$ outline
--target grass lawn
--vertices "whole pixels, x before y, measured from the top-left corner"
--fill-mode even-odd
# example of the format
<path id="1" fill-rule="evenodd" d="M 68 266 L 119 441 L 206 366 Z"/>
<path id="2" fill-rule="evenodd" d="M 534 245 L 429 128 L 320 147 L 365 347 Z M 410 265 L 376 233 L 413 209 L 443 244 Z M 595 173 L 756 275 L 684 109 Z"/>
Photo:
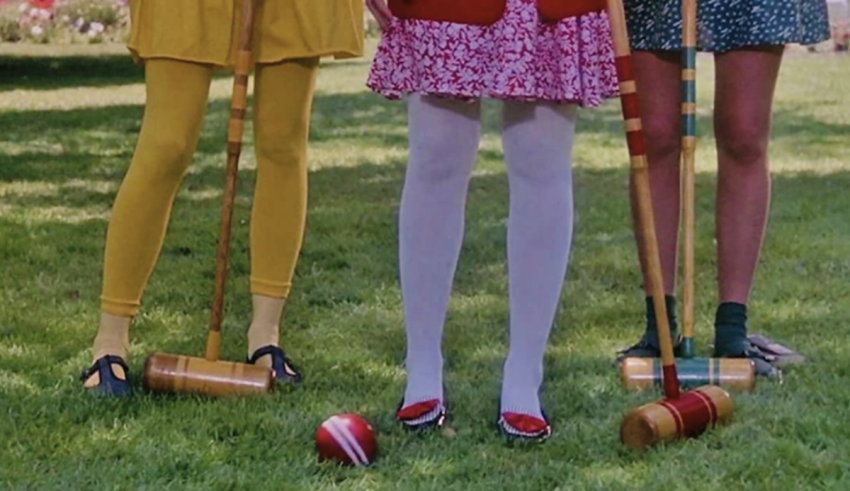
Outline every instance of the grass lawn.
<path id="1" fill-rule="evenodd" d="M 81 391 L 77 376 L 90 359 L 88 350 L 97 325 L 104 237 L 111 204 L 134 148 L 145 99 L 141 73 L 119 47 L 78 48 L 56 56 L 45 49 L 0 46 L 0 488 L 15 490 L 175 489 L 184 490 L 653 490 L 850 490 L 850 330 L 850 225 L 847 193 L 850 186 L 850 59 L 825 55 L 790 55 L 784 66 L 776 103 L 772 163 L 774 179 L 771 225 L 751 304 L 751 329 L 784 340 L 810 357 L 808 365 L 787 370 L 784 383 L 762 382 L 752 394 L 736 395 L 736 421 L 703 437 L 636 454 L 618 443 L 618 424 L 626 410 L 659 397 L 657 392 L 629 394 L 620 387 L 613 353 L 641 333 L 643 300 L 627 206 L 627 157 L 617 101 L 582 114 L 575 153 L 578 221 L 570 272 L 547 357 L 546 404 L 557 434 L 542 446 L 509 447 L 495 435 L 493 424 L 506 339 L 505 226 L 507 187 L 498 134 L 498 105 L 487 105 L 484 138 L 468 206 L 468 229 L 446 332 L 447 383 L 453 402 L 455 435 L 409 435 L 394 425 L 393 412 L 403 389 L 403 335 L 397 279 L 396 216 L 406 154 L 405 105 L 382 100 L 364 89 L 367 61 L 328 63 L 321 74 L 312 130 L 309 225 L 283 332 L 284 344 L 306 372 L 306 384 L 265 397 L 233 400 L 148 396 L 136 378 L 134 397 L 117 401 L 92 398 Z M 223 76 L 214 81 L 208 118 L 192 170 L 178 196 L 166 244 L 133 329 L 131 369 L 139 376 L 144 355 L 153 351 L 202 354 L 212 287 L 230 80 Z M 711 58 L 700 58 L 698 181 L 698 349 L 707 354 L 715 299 L 713 193 L 716 177 L 710 110 L 713 72 Z M 248 288 L 248 220 L 255 167 L 250 143 L 243 158 L 223 357 L 242 360 L 250 311 Z M 379 434 L 380 460 L 368 471 L 317 464 L 312 439 L 322 419 L 339 412 L 357 412 L 371 421 Z"/>

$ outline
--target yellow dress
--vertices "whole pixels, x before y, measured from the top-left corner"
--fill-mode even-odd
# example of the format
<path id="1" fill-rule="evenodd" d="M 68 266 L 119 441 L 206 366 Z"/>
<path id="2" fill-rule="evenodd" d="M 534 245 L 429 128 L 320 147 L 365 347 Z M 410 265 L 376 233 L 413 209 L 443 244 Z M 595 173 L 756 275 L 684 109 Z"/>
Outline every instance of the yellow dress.
<path id="1" fill-rule="evenodd" d="M 167 58 L 228 67 L 234 65 L 239 34 L 238 29 L 242 0 L 131 0 L 131 32 L 128 46 L 137 61 L 149 58 Z M 361 56 L 363 51 L 363 0 L 256 0 L 257 6 L 254 33 L 254 58 L 257 63 L 273 63 L 288 59 L 330 56 L 345 58 Z"/>

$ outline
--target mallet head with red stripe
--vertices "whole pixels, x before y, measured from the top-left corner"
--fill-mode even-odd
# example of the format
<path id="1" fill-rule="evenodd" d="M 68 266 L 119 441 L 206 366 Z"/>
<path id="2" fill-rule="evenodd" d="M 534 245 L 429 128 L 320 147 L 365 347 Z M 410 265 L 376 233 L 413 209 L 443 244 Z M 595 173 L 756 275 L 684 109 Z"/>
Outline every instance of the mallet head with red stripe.
<path id="1" fill-rule="evenodd" d="M 628 413 L 622 422 L 620 431 L 621 441 L 628 446 L 637 449 L 642 449 L 666 441 L 698 436 L 706 430 L 731 418 L 734 412 L 733 402 L 728 392 L 718 386 L 705 386 L 682 394 L 676 399 L 667 398 L 640 407 Z"/>
<path id="2" fill-rule="evenodd" d="M 352 414 L 340 414 L 329 418 L 321 424 L 316 435 L 316 448 L 321 461 L 334 461 L 345 465 L 368 466 L 375 460 L 378 447 L 375 432 L 369 423 L 359 416 Z"/>

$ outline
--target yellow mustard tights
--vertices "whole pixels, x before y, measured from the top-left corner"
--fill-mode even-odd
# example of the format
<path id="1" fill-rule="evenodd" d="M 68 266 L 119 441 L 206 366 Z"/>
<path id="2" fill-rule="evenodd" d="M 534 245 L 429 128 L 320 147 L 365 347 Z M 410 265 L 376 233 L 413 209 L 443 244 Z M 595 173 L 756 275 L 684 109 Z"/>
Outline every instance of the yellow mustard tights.
<path id="1" fill-rule="evenodd" d="M 200 135 L 212 74 L 211 67 L 173 60 L 155 59 L 146 62 L 147 101 L 142 127 L 135 153 L 114 205 L 107 235 L 102 300 L 103 317 L 93 351 L 95 355 L 113 354 L 126 357 L 117 347 L 124 346 L 129 323 L 115 318 L 132 318 L 138 312 L 142 295 L 160 252 L 174 199 L 190 163 Z M 288 296 L 303 237 L 307 198 L 306 152 L 312 97 L 318 65 L 317 58 L 257 66 L 255 79 L 254 124 L 257 172 L 251 223 L 251 291 L 255 298 L 284 299 Z M 251 322 L 265 327 L 252 330 L 269 338 L 267 344 L 277 344 L 280 309 L 262 309 L 264 318 Z M 279 319 L 268 319 L 268 311 L 275 312 Z M 263 344 L 262 339 L 252 339 L 252 344 Z"/>

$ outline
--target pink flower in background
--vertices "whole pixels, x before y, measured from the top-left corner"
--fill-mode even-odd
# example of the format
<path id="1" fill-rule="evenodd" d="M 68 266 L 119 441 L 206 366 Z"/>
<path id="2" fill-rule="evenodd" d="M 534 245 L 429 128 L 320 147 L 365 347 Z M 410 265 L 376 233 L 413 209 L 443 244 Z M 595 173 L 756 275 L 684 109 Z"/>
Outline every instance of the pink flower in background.
<path id="1" fill-rule="evenodd" d="M 96 22 L 92 22 L 89 26 L 88 34 L 90 38 L 94 38 L 101 34 L 105 31 L 105 27 L 102 23 Z"/>
<path id="2" fill-rule="evenodd" d="M 106 39 L 111 40 L 117 39 L 124 35 L 129 23 L 129 0 L 0 0 L 0 5 L 12 1 L 18 8 L 19 14 L 15 20 L 24 38 L 28 37 L 39 41 L 78 42 L 83 39 L 96 40 Z M 73 38 L 72 34 L 82 34 L 83 38 Z M 21 39 L 12 39 L 13 42 Z"/>
<path id="3" fill-rule="evenodd" d="M 49 11 L 53 9 L 56 0 L 29 0 L 30 5 L 36 8 L 40 9 L 44 9 Z"/>

